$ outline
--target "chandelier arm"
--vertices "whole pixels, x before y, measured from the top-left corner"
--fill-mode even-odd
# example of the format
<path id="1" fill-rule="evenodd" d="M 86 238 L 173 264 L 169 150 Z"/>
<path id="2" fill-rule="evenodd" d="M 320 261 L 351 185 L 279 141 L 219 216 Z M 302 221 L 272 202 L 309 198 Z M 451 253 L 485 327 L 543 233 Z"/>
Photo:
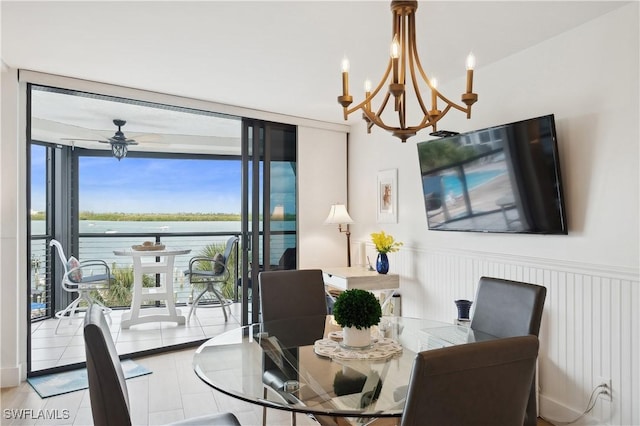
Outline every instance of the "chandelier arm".
<path id="1" fill-rule="evenodd" d="M 447 112 L 451 109 L 451 105 L 447 104 L 446 106 L 438 116 L 433 117 L 426 115 L 424 117 L 420 124 L 413 129 L 420 130 L 426 127 L 435 126 L 438 121 L 445 116 Z"/>
<path id="2" fill-rule="evenodd" d="M 411 47 L 409 55 L 410 66 L 411 70 L 412 82 L 417 99 L 421 109 L 424 115 L 428 117 L 428 110 L 425 106 L 420 92 L 418 89 L 418 81 L 416 77 L 415 71 L 414 60 L 423 77 L 427 77 L 421 66 L 417 52 L 416 40 L 415 35 L 415 15 L 412 15 L 413 21 L 413 26 L 410 26 L 410 31 Z M 425 78 L 425 82 L 426 81 L 431 90 L 435 90 L 431 85 L 429 81 Z"/>
<path id="3" fill-rule="evenodd" d="M 414 43 L 414 52 L 416 64 L 419 71 L 422 77 L 425 82 L 430 88 L 436 92 L 436 96 L 446 103 L 449 106 L 457 109 L 464 113 L 468 113 L 469 107 L 466 108 L 461 106 L 450 100 L 439 92 L 439 91 L 433 88 L 428 78 L 421 65 L 419 57 L 417 55 L 417 48 Z M 444 110 L 440 117 L 444 116 L 445 113 Z M 446 108 L 447 112 L 450 108 Z"/>
<path id="4" fill-rule="evenodd" d="M 375 115 L 369 110 L 363 110 L 363 112 L 371 122 L 384 129 L 390 131 L 395 131 L 399 128 L 386 125 L 380 117 L 380 115 L 385 108 L 387 104 L 390 97 L 390 93 L 388 91 L 380 108 Z"/>
<path id="5" fill-rule="evenodd" d="M 361 102 L 355 106 L 349 109 L 345 108 L 347 116 L 359 109 L 365 110 L 364 106 L 369 103 L 374 99 L 381 89 L 386 81 L 389 75 L 392 68 L 392 62 L 390 59 L 387 68 L 381 80 L 378 85 L 371 93 L 369 97 L 365 97 L 365 99 Z"/>

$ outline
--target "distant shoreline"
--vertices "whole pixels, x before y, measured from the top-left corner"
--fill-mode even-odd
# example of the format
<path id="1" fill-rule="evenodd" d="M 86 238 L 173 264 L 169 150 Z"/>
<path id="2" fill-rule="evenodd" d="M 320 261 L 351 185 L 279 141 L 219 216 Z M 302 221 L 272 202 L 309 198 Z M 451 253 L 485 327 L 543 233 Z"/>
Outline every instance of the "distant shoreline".
<path id="1" fill-rule="evenodd" d="M 132 213 L 110 212 L 105 213 L 81 212 L 79 219 L 83 221 L 138 221 L 151 222 L 184 221 L 241 221 L 241 214 L 216 213 Z M 42 212 L 38 212 L 31 215 L 31 220 L 44 220 L 46 215 Z"/>
<path id="2" fill-rule="evenodd" d="M 92 220 L 99 221 L 130 221 L 153 222 L 162 222 L 217 221 L 241 221 L 241 215 L 230 213 L 127 213 L 113 212 L 105 213 L 81 212 L 79 219 L 88 221 Z M 31 214 L 31 220 L 45 220 L 45 212 L 35 212 Z M 284 221 L 296 220 L 295 215 L 289 215 L 285 214 Z"/>

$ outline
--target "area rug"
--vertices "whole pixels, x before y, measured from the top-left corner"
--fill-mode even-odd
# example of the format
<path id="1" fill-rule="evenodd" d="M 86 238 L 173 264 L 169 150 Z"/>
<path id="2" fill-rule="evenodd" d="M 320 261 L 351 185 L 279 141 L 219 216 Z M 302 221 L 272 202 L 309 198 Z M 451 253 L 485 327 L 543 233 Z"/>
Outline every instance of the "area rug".
<path id="1" fill-rule="evenodd" d="M 41 398 L 45 398 L 76 391 L 88 388 L 87 370 L 84 368 L 65 372 L 27 378 L 29 383 L 40 396 Z M 124 373 L 126 379 L 151 374 L 150 370 L 130 360 L 125 360 L 121 362 Z"/>

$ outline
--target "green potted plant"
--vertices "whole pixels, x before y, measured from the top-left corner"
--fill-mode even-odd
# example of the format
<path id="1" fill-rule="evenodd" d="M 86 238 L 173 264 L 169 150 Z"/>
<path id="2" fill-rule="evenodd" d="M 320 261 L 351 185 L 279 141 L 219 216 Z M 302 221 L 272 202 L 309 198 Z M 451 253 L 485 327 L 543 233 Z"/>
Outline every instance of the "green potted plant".
<path id="1" fill-rule="evenodd" d="M 350 347 L 365 347 L 370 345 L 371 341 L 371 327 L 379 323 L 382 315 L 380 303 L 373 293 L 365 290 L 357 289 L 351 289 L 345 291 L 338 296 L 333 307 L 333 313 L 335 321 L 343 328 L 343 345 Z"/>

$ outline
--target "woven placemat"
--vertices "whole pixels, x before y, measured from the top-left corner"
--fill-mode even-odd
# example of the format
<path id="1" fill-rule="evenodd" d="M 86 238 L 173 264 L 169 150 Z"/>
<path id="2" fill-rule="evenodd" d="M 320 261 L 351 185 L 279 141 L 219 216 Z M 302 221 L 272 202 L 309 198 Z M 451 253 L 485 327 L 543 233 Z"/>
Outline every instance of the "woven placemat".
<path id="1" fill-rule="evenodd" d="M 333 359 L 346 360 L 356 360 L 360 359 L 373 360 L 385 360 L 403 352 L 402 346 L 394 340 L 386 338 L 379 339 L 366 348 L 358 349 L 343 346 L 341 343 L 330 338 L 317 340 L 314 344 L 314 352 L 321 356 L 329 357 Z"/>

